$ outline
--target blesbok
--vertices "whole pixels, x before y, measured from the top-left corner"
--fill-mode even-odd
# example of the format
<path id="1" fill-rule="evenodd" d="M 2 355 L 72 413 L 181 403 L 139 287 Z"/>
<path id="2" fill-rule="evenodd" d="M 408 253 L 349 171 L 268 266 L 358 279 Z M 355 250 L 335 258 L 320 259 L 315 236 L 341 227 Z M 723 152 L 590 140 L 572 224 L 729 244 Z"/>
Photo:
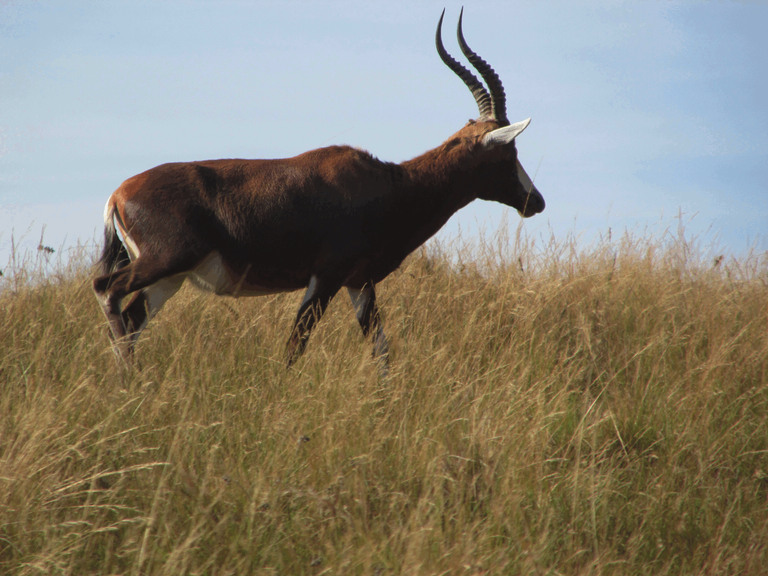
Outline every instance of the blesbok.
<path id="1" fill-rule="evenodd" d="M 436 48 L 443 62 L 464 81 L 474 96 L 481 114 L 438 147 L 400 165 L 381 161 L 364 151 L 347 146 L 331 146 L 310 151 L 292 158 L 265 160 L 229 159 L 163 164 L 126 180 L 110 197 L 105 208 L 105 245 L 100 261 L 103 274 L 93 281 L 93 288 L 109 322 L 116 352 L 128 362 L 140 332 L 187 278 L 200 288 L 228 296 L 252 296 L 306 289 L 287 343 L 287 362 L 289 366 L 302 354 L 312 329 L 335 294 L 346 286 L 364 336 L 373 335 L 374 356 L 386 358 L 388 348 L 375 297 L 375 285 L 396 269 L 407 256 L 437 232 L 455 212 L 477 198 L 496 201 L 517 209 L 524 218 L 544 211 L 545 201 L 518 161 L 515 139 L 529 124 L 530 119 L 511 125 L 507 119 L 504 89 L 496 72 L 467 46 L 462 33 L 462 15 L 458 22 L 457 33 L 460 49 L 488 85 L 488 91 L 474 75 L 446 52 L 440 36 L 444 10 L 437 27 Z M 120 303 L 131 293 L 131 299 L 123 308 Z"/>

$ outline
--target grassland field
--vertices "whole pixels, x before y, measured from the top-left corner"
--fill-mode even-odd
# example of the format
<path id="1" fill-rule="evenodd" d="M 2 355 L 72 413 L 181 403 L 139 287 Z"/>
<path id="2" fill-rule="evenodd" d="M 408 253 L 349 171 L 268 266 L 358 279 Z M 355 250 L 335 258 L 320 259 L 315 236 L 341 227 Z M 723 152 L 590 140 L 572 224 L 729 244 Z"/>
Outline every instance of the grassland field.
<path id="1" fill-rule="evenodd" d="M 0 278 L 0 575 L 275 575 L 328 574 L 397 575 L 764 574 L 768 572 L 768 254 L 719 257 L 681 234 L 653 237 L 629 234 L 583 246 L 573 240 L 542 242 L 503 229 L 491 243 L 466 247 L 434 244 L 415 253 L 377 289 L 391 350 L 390 374 L 382 378 L 344 293 L 334 299 L 296 366 L 287 371 L 281 359 L 301 293 L 237 300 L 212 297 L 185 287 L 150 324 L 137 347 L 138 367 L 121 370 L 111 353 L 107 325 L 90 288 L 95 250 L 85 250 L 52 264 L 49 253 L 8 265 Z"/>

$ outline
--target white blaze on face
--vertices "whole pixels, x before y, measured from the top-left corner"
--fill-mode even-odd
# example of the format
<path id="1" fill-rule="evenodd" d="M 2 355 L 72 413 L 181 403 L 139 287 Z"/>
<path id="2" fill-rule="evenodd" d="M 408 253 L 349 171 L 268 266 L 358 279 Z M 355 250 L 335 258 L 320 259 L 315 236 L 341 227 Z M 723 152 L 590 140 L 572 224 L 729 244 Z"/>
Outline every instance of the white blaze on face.
<path id="1" fill-rule="evenodd" d="M 518 177 L 521 183 L 524 187 L 526 191 L 530 194 L 534 186 L 532 181 L 518 160 L 517 165 Z"/>

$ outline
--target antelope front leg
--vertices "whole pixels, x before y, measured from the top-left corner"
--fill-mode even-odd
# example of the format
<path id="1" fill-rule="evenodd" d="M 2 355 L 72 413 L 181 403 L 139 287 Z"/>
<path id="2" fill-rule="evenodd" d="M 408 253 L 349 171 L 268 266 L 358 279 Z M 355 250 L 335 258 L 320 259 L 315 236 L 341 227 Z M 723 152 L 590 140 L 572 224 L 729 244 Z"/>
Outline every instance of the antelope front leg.
<path id="1" fill-rule="evenodd" d="M 330 284 L 319 279 L 313 275 L 311 279 L 303 301 L 300 307 L 287 344 L 286 355 L 287 366 L 291 367 L 304 351 L 311 332 L 314 326 L 321 318 L 330 301 L 338 290 L 339 286 Z"/>
<path id="2" fill-rule="evenodd" d="M 385 373 L 388 362 L 388 343 L 384 333 L 380 315 L 376 300 L 376 296 L 374 288 L 372 284 L 364 286 L 362 290 L 358 290 L 353 288 L 347 288 L 350 298 L 355 309 L 357 319 L 361 327 L 364 337 L 368 337 L 369 334 L 373 333 L 373 355 L 382 364 Z"/>

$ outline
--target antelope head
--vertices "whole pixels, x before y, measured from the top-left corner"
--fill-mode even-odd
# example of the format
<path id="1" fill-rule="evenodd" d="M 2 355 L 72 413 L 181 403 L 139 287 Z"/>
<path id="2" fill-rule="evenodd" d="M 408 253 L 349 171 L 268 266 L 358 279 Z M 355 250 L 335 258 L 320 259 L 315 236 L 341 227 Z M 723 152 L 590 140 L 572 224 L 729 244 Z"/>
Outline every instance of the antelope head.
<path id="1" fill-rule="evenodd" d="M 466 68 L 447 53 L 441 38 L 441 30 L 445 9 L 441 15 L 436 32 L 436 48 L 443 62 L 465 83 L 472 93 L 478 106 L 480 115 L 477 120 L 470 122 L 453 137 L 474 141 L 484 172 L 483 189 L 477 191 L 477 197 L 484 200 L 493 200 L 517 209 L 520 215 L 527 218 L 543 211 L 545 207 L 544 199 L 518 160 L 515 139 L 530 124 L 530 118 L 511 125 L 507 118 L 505 92 L 501 81 L 491 66 L 467 46 L 462 30 L 463 7 L 457 29 L 458 42 L 462 52 L 486 83 L 488 89 Z"/>

